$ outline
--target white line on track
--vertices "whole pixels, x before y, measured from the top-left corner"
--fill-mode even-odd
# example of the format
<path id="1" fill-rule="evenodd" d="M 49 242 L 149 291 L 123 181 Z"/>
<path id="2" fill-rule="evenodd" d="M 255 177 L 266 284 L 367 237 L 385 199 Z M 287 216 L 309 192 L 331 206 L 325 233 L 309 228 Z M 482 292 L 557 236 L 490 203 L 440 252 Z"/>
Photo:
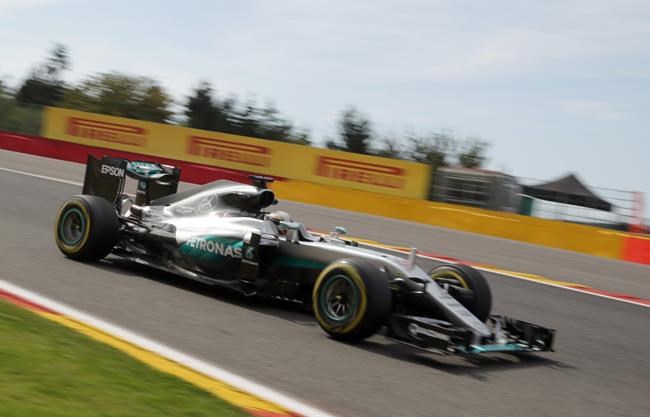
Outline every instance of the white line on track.
<path id="1" fill-rule="evenodd" d="M 472 265 L 476 269 L 495 274 L 505 276 L 539 284 L 576 292 L 589 295 L 626 303 L 648 308 L 650 308 L 650 305 L 632 300 L 610 296 L 603 294 L 596 293 L 578 288 L 570 287 L 551 282 L 548 282 L 505 271 L 497 270 L 487 267 Z M 419 254 L 419 258 L 424 258 L 442 262 L 455 264 L 462 263 L 462 261 L 457 261 L 435 257 L 428 255 Z M 403 251 L 379 245 L 375 245 L 368 243 L 364 243 L 365 245 L 370 246 L 404 255 Z"/>
<path id="2" fill-rule="evenodd" d="M 79 186 L 83 186 L 83 183 L 74 181 L 71 181 L 59 178 L 36 174 L 28 172 L 10 169 L 8 168 L 0 167 L 0 170 L 3 171 L 19 174 L 32 177 L 63 183 L 73 185 Z"/>
<path id="3" fill-rule="evenodd" d="M 546 282 L 502 271 L 496 271 L 489 268 L 475 267 L 476 268 L 487 272 L 510 277 L 540 284 L 562 289 L 607 299 L 626 303 L 643 307 L 650 308 L 650 305 L 624 298 L 620 298 L 616 297 L 589 291 L 578 288 L 565 286 L 550 282 Z"/>
<path id="4" fill-rule="evenodd" d="M 576 288 L 564 286 L 550 282 L 546 282 L 515 274 L 503 271 L 498 271 L 488 268 L 477 266 L 475 268 L 495 274 L 532 282 L 539 284 L 576 292 L 589 295 L 626 303 L 639 306 L 650 308 L 650 305 L 622 298 L 618 298 L 606 295 L 583 290 Z M 49 176 L 42 175 L 0 167 L 0 170 L 47 180 L 74 185 L 82 186 L 83 183 L 71 181 Z M 418 255 L 421 257 L 443 262 L 454 263 L 459 263 L 446 259 L 438 258 L 426 255 Z M 366 243 L 368 245 L 403 254 L 404 252 L 394 249 Z"/>
<path id="5" fill-rule="evenodd" d="M 86 313 L 28 290 L 6 281 L 0 279 L 0 289 L 26 300 L 80 322 L 132 344 L 185 366 L 198 372 L 252 394 L 260 398 L 307 417 L 334 417 L 334 416 L 279 392 L 206 362 L 188 355 L 138 334 L 90 315 Z"/>

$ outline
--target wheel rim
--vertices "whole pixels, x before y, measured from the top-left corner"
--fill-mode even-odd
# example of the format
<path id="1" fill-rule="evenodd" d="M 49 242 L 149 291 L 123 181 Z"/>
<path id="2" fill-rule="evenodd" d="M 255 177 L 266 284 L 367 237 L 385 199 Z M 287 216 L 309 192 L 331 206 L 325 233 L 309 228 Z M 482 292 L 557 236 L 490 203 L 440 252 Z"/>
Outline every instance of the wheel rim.
<path id="1" fill-rule="evenodd" d="M 83 214 L 78 208 L 69 208 L 64 214 L 59 225 L 59 235 L 61 239 L 66 245 L 73 246 L 78 244 L 82 239 L 84 235 L 86 224 Z"/>
<path id="2" fill-rule="evenodd" d="M 344 275 L 334 275 L 328 280 L 323 289 L 320 302 L 321 306 L 321 310 L 329 320 L 340 323 L 348 321 L 355 313 L 359 305 L 359 293 L 357 288 L 353 281 L 348 277 Z"/>

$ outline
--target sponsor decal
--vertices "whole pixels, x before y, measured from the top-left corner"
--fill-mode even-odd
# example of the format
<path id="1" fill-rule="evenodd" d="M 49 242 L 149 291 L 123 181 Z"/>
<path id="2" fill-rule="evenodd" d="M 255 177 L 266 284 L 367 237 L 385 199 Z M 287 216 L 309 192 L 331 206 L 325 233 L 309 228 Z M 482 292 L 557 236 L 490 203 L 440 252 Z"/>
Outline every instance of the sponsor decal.
<path id="1" fill-rule="evenodd" d="M 238 258 L 242 258 L 242 251 L 243 241 L 229 239 L 225 240 L 195 237 L 185 243 L 182 248 L 186 248 L 193 253 L 192 249 L 196 249 L 207 254 L 212 254 L 224 257 Z"/>
<path id="2" fill-rule="evenodd" d="M 372 185 L 382 187 L 397 189 L 403 189 L 405 185 L 405 179 L 406 173 L 402 168 L 391 166 L 369 163 L 346 159 L 318 156 L 316 170 L 316 175 L 339 180 Z"/>
<path id="3" fill-rule="evenodd" d="M 143 128 L 136 126 L 72 117 L 67 117 L 66 134 L 72 136 L 99 141 L 122 144 L 141 147 L 146 145 L 147 137 L 147 130 Z"/>
<path id="4" fill-rule="evenodd" d="M 102 164 L 100 170 L 101 174 L 118 177 L 124 177 L 125 173 L 125 169 L 118 167 L 104 164 L 103 166 Z"/>
<path id="5" fill-rule="evenodd" d="M 213 159 L 231 162 L 235 162 L 247 165 L 267 167 L 271 165 L 271 149 L 267 147 L 258 145 L 247 144 L 229 140 L 203 137 L 197 136 L 189 136 L 187 139 L 187 153 L 193 155 Z"/>

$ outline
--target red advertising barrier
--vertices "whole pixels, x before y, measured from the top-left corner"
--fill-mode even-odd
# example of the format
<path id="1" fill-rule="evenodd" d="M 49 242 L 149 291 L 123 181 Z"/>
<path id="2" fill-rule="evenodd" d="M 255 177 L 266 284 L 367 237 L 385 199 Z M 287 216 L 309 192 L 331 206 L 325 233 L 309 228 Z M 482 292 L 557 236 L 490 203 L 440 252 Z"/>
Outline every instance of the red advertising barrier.
<path id="1" fill-rule="evenodd" d="M 100 148 L 47 139 L 35 136 L 5 132 L 0 132 L 0 149 L 24 153 L 56 159 L 80 163 L 85 163 L 89 153 L 97 157 L 106 155 L 133 160 L 154 160 L 159 163 L 171 165 L 181 168 L 182 172 L 182 181 L 198 184 L 202 184 L 219 179 L 248 182 L 248 176 L 252 173 L 219 168 L 182 161 L 158 157 L 153 158 L 147 155 L 111 149 Z"/>

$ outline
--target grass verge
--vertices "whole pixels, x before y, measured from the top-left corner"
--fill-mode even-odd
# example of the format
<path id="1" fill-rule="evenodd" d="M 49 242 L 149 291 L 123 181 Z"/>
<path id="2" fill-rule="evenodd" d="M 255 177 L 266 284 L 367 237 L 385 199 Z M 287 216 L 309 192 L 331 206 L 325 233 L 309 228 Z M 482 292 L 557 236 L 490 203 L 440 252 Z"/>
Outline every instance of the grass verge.
<path id="1" fill-rule="evenodd" d="M 175 377 L 157 371 L 114 349 L 28 311 L 0 300 L 0 414 L 4 417 L 31 417 L 35 416 L 64 417 L 97 416 L 108 417 L 185 416 L 190 417 L 213 416 L 250 416 L 243 411 Z"/>

